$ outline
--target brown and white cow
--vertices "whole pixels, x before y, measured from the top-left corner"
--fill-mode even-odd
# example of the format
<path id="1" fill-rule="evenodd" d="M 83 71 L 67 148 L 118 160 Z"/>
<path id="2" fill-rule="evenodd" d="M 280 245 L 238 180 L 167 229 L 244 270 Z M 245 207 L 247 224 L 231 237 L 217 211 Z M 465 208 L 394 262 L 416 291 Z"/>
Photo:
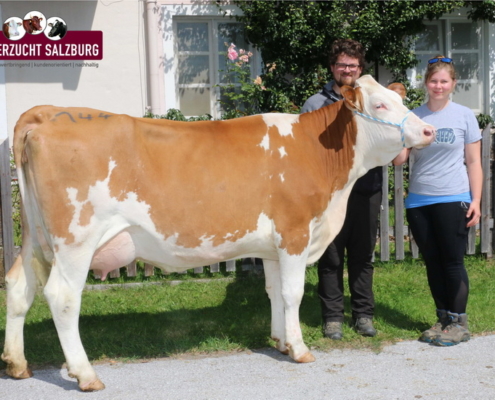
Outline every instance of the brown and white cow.
<path id="1" fill-rule="evenodd" d="M 3 32 L 5 37 L 9 39 L 20 35 L 19 34 L 18 27 L 21 26 L 21 23 L 16 21 L 12 19 L 8 23 L 4 23 L 3 26 Z"/>
<path id="2" fill-rule="evenodd" d="M 23 27 L 26 32 L 30 34 L 41 31 L 43 28 L 40 22 L 44 19 L 37 16 L 31 16 L 31 18 L 23 20 Z"/>
<path id="3" fill-rule="evenodd" d="M 23 379 L 32 375 L 23 352 L 23 320 L 34 298 L 37 282 L 41 282 L 55 322 L 70 374 L 85 392 L 104 388 L 89 362 L 79 336 L 78 321 L 82 294 L 89 268 L 99 270 L 103 275 L 136 259 L 145 260 L 168 271 L 180 271 L 229 259 L 255 257 L 263 258 L 266 277 L 266 288 L 272 307 L 271 335 L 277 341 L 277 348 L 299 362 L 311 362 L 314 358 L 304 343 L 299 323 L 299 307 L 303 294 L 306 265 L 317 261 L 343 224 L 348 196 L 355 181 L 373 167 L 389 163 L 404 147 L 423 147 L 434 141 L 434 128 L 407 111 L 398 94 L 382 87 L 369 76 L 362 76 L 354 89 L 347 87 L 342 90 L 345 100 L 307 114 L 295 115 L 273 113 L 223 121 L 183 122 L 137 118 L 85 108 L 36 107 L 23 114 L 15 127 L 14 150 L 24 210 L 23 250 L 7 276 L 7 322 L 5 346 L 2 358 L 7 364 L 7 374 Z M 246 188 L 253 196 L 245 196 Z"/>

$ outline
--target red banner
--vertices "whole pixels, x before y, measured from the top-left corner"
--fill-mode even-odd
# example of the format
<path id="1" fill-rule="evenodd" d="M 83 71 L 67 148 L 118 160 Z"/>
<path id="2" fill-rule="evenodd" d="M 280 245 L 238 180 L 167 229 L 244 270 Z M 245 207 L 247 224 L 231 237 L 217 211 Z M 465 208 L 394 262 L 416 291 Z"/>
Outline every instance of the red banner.
<path id="1" fill-rule="evenodd" d="M 103 35 L 102 31 L 68 31 L 62 39 L 55 41 L 48 39 L 45 35 L 41 34 L 35 35 L 27 34 L 21 39 L 17 41 L 7 39 L 5 36 L 0 34 L 0 60 L 102 60 L 103 56 Z"/>

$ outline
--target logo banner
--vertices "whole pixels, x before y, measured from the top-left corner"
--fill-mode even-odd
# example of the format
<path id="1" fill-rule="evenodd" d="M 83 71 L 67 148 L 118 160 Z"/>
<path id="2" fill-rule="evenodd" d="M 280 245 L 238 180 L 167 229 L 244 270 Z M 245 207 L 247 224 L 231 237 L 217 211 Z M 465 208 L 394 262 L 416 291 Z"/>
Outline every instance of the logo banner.
<path id="1" fill-rule="evenodd" d="M 67 31 L 65 35 L 61 40 L 53 41 L 49 39 L 44 35 L 26 35 L 21 39 L 16 41 L 7 39 L 4 35 L 0 35 L 0 60 L 102 60 L 103 56 L 103 31 Z"/>

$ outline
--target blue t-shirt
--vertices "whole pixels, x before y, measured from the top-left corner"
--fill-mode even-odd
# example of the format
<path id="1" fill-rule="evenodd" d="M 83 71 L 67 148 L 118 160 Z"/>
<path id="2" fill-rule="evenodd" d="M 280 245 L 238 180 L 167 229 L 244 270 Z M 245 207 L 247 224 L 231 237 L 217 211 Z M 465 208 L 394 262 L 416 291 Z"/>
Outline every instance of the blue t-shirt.
<path id="1" fill-rule="evenodd" d="M 410 208 L 425 204 L 425 198 L 429 204 L 452 201 L 467 201 L 466 195 L 470 193 L 469 181 L 465 161 L 465 145 L 481 140 L 481 133 L 476 119 L 471 109 L 451 101 L 445 108 L 437 112 L 432 112 L 425 104 L 412 111 L 424 121 L 434 126 L 437 131 L 436 140 L 431 145 L 419 150 L 414 148 L 410 151 L 414 158 L 414 163 L 410 172 L 409 191 L 411 195 L 406 199 L 406 208 Z"/>

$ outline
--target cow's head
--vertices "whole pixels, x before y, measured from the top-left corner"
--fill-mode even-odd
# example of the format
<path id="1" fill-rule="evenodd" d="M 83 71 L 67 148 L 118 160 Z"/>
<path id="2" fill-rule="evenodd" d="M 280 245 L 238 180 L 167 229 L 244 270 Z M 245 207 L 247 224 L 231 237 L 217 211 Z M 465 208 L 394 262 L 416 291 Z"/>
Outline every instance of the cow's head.
<path id="1" fill-rule="evenodd" d="M 390 161 L 399 153 L 402 147 L 409 147 L 421 148 L 433 143 L 435 136 L 435 128 L 424 122 L 406 108 L 403 104 L 402 99 L 405 95 L 405 88 L 400 84 L 395 83 L 386 88 L 377 83 L 369 74 L 358 79 L 354 88 L 345 86 L 341 90 L 346 106 L 355 113 L 358 125 L 365 133 L 366 140 L 374 143 L 383 142 L 384 144 L 379 147 L 381 151 L 389 154 Z"/>
<path id="2" fill-rule="evenodd" d="M 37 16 L 32 16 L 30 20 L 31 21 L 31 25 L 33 28 L 33 29 L 37 31 L 42 30 L 41 21 L 44 19 Z"/>
<path id="3" fill-rule="evenodd" d="M 12 19 L 9 23 L 10 32 L 9 32 L 11 36 L 19 36 L 18 27 L 22 25 L 20 22 L 17 22 L 13 20 Z"/>
<path id="4" fill-rule="evenodd" d="M 48 37 L 53 37 L 59 35 L 61 36 L 59 37 L 63 37 L 65 33 L 64 24 L 62 21 L 56 20 L 54 24 L 50 23 L 48 25 L 51 29 L 50 28 L 50 32 L 48 32 Z"/>

